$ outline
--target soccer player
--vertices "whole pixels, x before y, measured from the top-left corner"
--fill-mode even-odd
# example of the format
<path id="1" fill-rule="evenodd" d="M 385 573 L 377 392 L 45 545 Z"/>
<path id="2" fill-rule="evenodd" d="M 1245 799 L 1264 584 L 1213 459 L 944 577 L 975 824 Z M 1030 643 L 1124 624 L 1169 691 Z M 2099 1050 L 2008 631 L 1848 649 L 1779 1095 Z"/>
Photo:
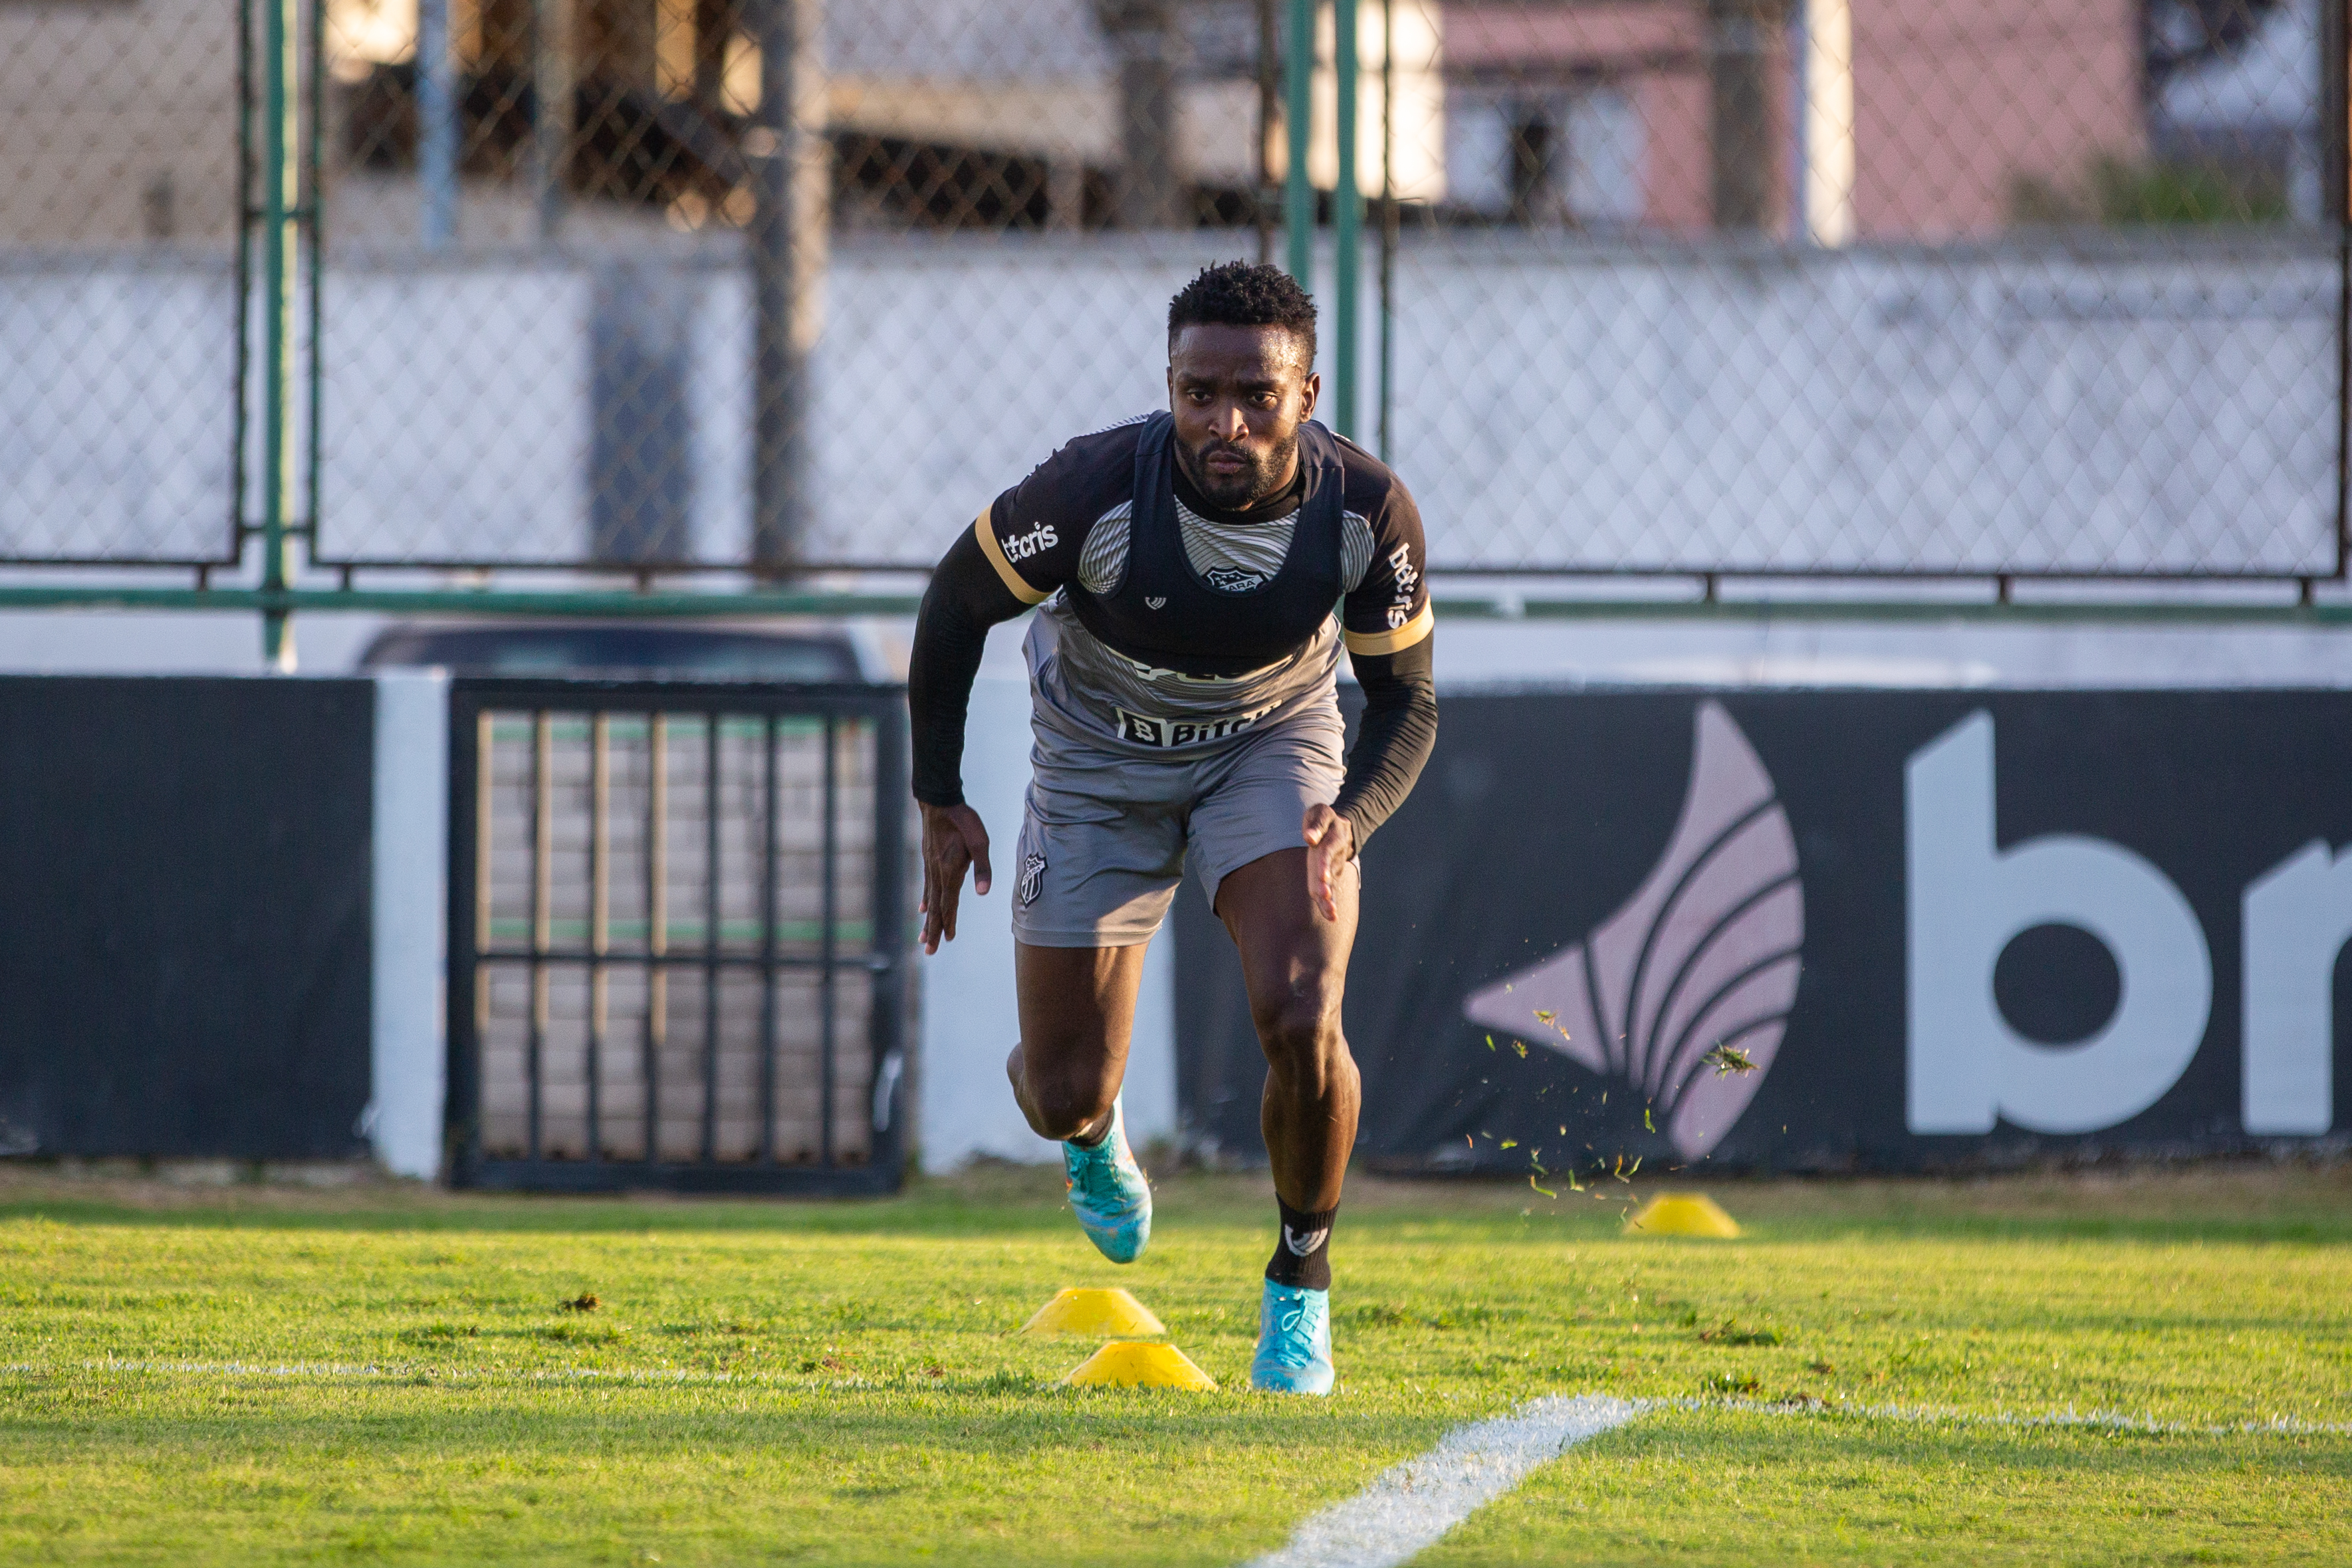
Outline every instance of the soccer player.
<path id="1" fill-rule="evenodd" d="M 989 834 L 961 795 L 960 768 L 968 698 L 988 627 L 1041 605 L 1024 642 L 1033 702 L 1033 775 L 1018 842 L 1013 904 L 1021 1037 L 1006 1062 L 1015 1098 L 1034 1131 L 1063 1143 L 1071 1207 L 1087 1236 L 1113 1262 L 1132 1261 L 1150 1239 L 1151 1191 L 1126 1141 L 1119 1097 L 1146 945 L 1162 922 L 1188 862 L 1239 950 L 1256 1030 L 1269 1065 L 1261 1116 L 1278 1200 L 1279 1237 L 1265 1271 L 1254 1386 L 1319 1395 L 1331 1388 L 1328 1247 L 1358 1123 L 1360 1080 L 1339 1027 L 1345 975 L 1357 922 L 1360 847 L 1410 791 L 1433 744 L 1436 717 L 1423 527 L 1412 498 L 1384 465 L 1310 419 L 1318 394 L 1314 302 L 1290 276 L 1271 267 L 1234 263 L 1209 267 L 1173 298 L 1169 311 L 1168 408 L 1074 439 L 987 507 L 937 566 L 922 604 L 912 655 L 913 785 L 923 820 L 925 951 L 953 936 L 964 873 L 983 895 L 992 884 Z M 1343 639 L 1367 701 L 1354 749 L 1347 755 L 1334 683 Z"/>

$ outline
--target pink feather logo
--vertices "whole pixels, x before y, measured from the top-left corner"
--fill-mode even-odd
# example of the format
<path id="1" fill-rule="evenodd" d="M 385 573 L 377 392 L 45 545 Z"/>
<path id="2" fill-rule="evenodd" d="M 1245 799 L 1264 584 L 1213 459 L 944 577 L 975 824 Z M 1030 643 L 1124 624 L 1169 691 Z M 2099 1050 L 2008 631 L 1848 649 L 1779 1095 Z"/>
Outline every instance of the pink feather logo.
<path id="1" fill-rule="evenodd" d="M 1470 995 L 1464 1010 L 1473 1021 L 1553 1049 L 1595 1071 L 1631 1086 L 1653 1107 L 1675 1147 L 1686 1158 L 1706 1155 L 1727 1134 L 1761 1084 L 1780 1043 L 1801 968 L 1803 900 L 1793 835 L 1771 779 L 1741 730 L 1718 703 L 1704 700 L 1697 707 L 1691 776 L 1677 825 L 1659 862 L 1630 900 L 1579 943 Z M 1726 1061 L 1751 1062 L 1754 1070 L 1727 1070 Z"/>

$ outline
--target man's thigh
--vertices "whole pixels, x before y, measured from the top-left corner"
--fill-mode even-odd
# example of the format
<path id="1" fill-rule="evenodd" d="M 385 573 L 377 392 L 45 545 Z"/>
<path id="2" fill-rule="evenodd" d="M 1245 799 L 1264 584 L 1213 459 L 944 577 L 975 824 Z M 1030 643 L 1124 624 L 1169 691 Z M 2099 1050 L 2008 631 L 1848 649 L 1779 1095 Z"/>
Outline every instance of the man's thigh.
<path id="1" fill-rule="evenodd" d="M 1307 883 L 1306 849 L 1279 850 L 1237 868 L 1223 878 L 1215 910 L 1237 947 L 1254 1016 L 1261 1031 L 1304 1025 L 1337 1009 L 1344 992 L 1346 971 L 1358 923 L 1361 878 L 1351 861 L 1333 887 L 1338 919 L 1327 921 L 1314 905 Z"/>
<path id="2" fill-rule="evenodd" d="M 1146 948 L 1143 944 L 1096 948 L 1038 946 L 1016 943 L 1016 981 L 1024 1055 L 1034 1071 L 1109 1076 L 1114 1081 L 1122 1074 L 1129 1046 Z"/>

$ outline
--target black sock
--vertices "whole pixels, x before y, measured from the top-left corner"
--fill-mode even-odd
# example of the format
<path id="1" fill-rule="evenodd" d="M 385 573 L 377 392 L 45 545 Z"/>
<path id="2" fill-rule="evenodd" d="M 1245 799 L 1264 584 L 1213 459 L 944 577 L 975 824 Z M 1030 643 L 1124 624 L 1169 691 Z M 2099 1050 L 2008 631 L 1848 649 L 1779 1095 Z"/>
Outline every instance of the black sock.
<path id="1" fill-rule="evenodd" d="M 1336 1208 L 1313 1213 L 1294 1208 L 1278 1197 L 1281 1234 L 1265 1271 L 1266 1280 L 1289 1287 L 1328 1291 L 1331 1278 L 1328 1252 L 1329 1234 L 1336 1217 Z"/>

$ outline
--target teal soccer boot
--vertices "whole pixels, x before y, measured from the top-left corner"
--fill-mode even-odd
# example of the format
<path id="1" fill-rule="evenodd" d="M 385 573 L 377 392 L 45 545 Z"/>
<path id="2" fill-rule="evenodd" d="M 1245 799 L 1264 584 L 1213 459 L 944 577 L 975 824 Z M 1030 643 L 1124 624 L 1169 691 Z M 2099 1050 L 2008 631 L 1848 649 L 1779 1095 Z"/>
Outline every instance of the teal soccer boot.
<path id="1" fill-rule="evenodd" d="M 1115 1263 L 1130 1263 L 1144 1251 L 1150 1238 L 1152 1203 L 1149 1181 L 1133 1155 L 1126 1136 L 1120 1099 L 1115 1099 L 1108 1133 L 1093 1148 L 1064 1142 L 1068 1202 L 1085 1233 L 1103 1255 Z"/>
<path id="2" fill-rule="evenodd" d="M 1281 1285 L 1270 1280 L 1264 1282 L 1260 1337 L 1251 1369 L 1252 1387 L 1262 1391 L 1324 1396 L 1330 1392 L 1336 1376 L 1330 1349 L 1328 1291 Z"/>

